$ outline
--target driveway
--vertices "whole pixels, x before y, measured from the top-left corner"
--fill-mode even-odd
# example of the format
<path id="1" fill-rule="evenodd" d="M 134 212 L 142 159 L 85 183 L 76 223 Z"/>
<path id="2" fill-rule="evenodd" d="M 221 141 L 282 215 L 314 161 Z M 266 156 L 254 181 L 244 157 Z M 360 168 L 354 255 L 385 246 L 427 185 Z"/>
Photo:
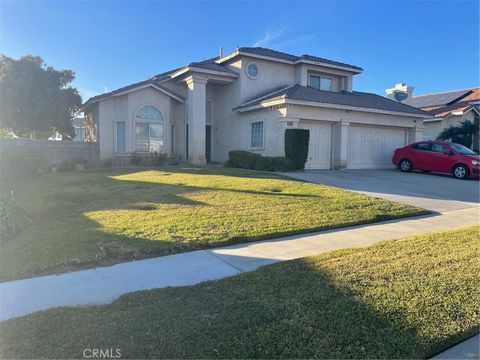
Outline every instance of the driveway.
<path id="1" fill-rule="evenodd" d="M 443 212 L 474 207 L 478 207 L 479 199 L 479 181 L 475 179 L 463 180 L 458 180 L 448 175 L 417 172 L 403 173 L 396 169 L 387 169 L 383 170 L 342 170 L 334 171 L 330 170 L 314 171 L 309 171 L 302 173 L 286 173 L 287 176 L 367 194 L 416 206 L 437 212 Z"/>

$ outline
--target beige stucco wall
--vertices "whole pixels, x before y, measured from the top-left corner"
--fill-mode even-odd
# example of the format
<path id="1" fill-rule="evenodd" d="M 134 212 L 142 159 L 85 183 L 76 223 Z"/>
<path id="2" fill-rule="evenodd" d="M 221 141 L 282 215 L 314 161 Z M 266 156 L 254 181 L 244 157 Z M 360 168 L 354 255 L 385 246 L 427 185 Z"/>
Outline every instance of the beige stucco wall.
<path id="1" fill-rule="evenodd" d="M 135 129 L 134 118 L 136 113 L 142 106 L 149 105 L 156 107 L 162 114 L 165 121 L 164 125 L 165 137 L 165 151 L 170 154 L 171 133 L 170 128 L 171 124 L 175 124 L 179 126 L 178 131 L 176 128 L 176 137 L 181 132 L 184 125 L 183 104 L 180 105 L 178 101 L 161 92 L 152 88 L 145 88 L 120 96 L 111 97 L 100 102 L 98 115 L 99 125 L 100 156 L 102 160 L 109 159 L 116 155 L 115 150 L 115 123 L 118 121 L 126 121 L 126 153 L 130 153 L 135 152 Z M 179 146 L 181 146 L 182 137 L 178 137 Z"/>
<path id="2" fill-rule="evenodd" d="M 443 129 L 452 125 L 454 126 L 458 125 L 461 121 L 468 120 L 474 123 L 474 115 L 473 111 L 470 111 L 465 114 L 461 115 L 453 115 L 439 121 L 434 121 L 430 122 L 428 121 L 424 122 L 425 128 L 423 138 L 426 140 L 435 140 Z"/>

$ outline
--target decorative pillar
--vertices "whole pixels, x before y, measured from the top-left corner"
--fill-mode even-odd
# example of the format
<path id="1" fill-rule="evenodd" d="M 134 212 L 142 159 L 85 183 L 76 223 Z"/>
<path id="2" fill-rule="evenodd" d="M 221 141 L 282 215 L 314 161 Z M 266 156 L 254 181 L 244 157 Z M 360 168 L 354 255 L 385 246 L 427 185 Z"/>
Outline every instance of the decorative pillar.
<path id="1" fill-rule="evenodd" d="M 350 123 L 346 121 L 342 120 L 337 123 L 333 124 L 333 134 L 332 138 L 333 142 L 332 167 L 337 170 L 346 168 L 348 164 L 348 131 Z"/>
<path id="2" fill-rule="evenodd" d="M 421 141 L 423 140 L 423 132 L 425 128 L 424 128 L 423 124 L 421 125 L 417 125 L 414 127 L 408 130 L 408 144 L 409 144 Z"/>
<path id="3" fill-rule="evenodd" d="M 188 162 L 193 165 L 205 165 L 207 161 L 206 160 L 206 87 L 207 79 L 200 77 L 191 76 L 185 80 L 188 86 L 187 107 L 188 131 L 188 147 L 189 151 L 188 158 Z"/>

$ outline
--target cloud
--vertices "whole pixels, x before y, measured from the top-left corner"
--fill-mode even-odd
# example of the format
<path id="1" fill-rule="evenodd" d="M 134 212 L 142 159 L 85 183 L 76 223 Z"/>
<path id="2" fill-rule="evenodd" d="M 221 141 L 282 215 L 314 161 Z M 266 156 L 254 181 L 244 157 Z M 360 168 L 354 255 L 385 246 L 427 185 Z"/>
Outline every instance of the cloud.
<path id="1" fill-rule="evenodd" d="M 271 43 L 275 40 L 279 38 L 284 34 L 285 30 L 285 29 L 281 28 L 276 30 L 267 29 L 265 33 L 264 37 L 256 41 L 253 45 L 255 47 L 259 47 L 271 45 Z"/>
<path id="2" fill-rule="evenodd" d="M 289 48 L 293 46 L 307 46 L 314 42 L 316 37 L 315 34 L 303 34 L 296 36 L 290 37 L 286 36 L 287 34 L 287 26 L 276 30 L 267 29 L 264 36 L 253 44 L 254 47 L 269 47 L 278 49 Z"/>

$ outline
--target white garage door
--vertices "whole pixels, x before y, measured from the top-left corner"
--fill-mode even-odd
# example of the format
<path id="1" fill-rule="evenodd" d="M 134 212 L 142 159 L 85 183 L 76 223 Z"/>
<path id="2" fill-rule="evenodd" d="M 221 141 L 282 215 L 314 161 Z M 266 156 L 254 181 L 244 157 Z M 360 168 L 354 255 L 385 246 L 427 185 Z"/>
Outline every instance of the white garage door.
<path id="1" fill-rule="evenodd" d="M 363 127 L 349 126 L 348 157 L 348 168 L 353 169 L 384 168 L 393 167 L 391 160 L 395 149 L 406 145 L 406 131 L 402 129 L 379 128 L 373 127 Z"/>
<path id="2" fill-rule="evenodd" d="M 331 138 L 332 134 L 331 125 L 327 124 L 306 124 L 302 127 L 310 130 L 309 151 L 305 168 L 308 169 L 330 169 L 331 165 Z"/>

